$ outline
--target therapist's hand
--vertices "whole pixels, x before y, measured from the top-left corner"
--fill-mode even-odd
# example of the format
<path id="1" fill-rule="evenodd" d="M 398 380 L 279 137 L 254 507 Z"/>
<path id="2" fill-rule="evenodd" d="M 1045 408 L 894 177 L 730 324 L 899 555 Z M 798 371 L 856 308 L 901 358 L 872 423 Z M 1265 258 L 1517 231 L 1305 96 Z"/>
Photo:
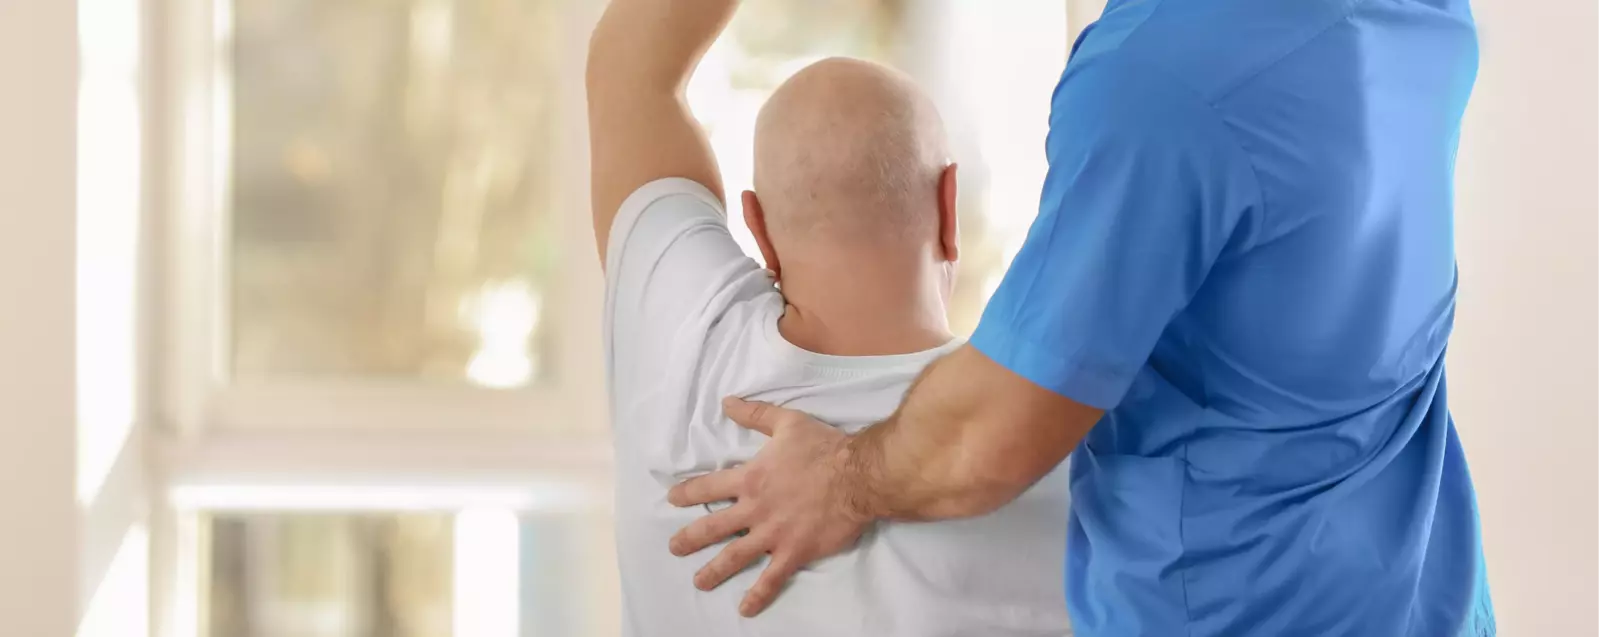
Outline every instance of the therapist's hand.
<path id="1" fill-rule="evenodd" d="M 689 555 L 747 530 L 747 534 L 731 542 L 695 576 L 694 585 L 701 590 L 713 589 L 769 553 L 772 560 L 739 605 L 739 613 L 750 618 L 770 605 L 787 581 L 806 564 L 851 548 L 871 521 L 871 517 L 855 510 L 845 477 L 848 455 L 847 435 L 804 414 L 766 404 L 727 398 L 723 404 L 726 414 L 739 425 L 768 435 L 771 439 L 750 463 L 686 481 L 669 491 L 668 500 L 680 508 L 736 499 L 732 506 L 707 515 L 675 534 L 669 546 L 676 556 Z"/>

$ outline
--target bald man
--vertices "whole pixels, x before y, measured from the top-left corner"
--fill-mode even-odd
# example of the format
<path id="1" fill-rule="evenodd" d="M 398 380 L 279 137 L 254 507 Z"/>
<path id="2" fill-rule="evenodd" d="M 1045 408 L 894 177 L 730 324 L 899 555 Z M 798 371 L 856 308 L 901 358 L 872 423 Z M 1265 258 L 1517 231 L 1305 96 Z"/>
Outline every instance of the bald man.
<path id="1" fill-rule="evenodd" d="M 738 427 L 722 415 L 721 398 L 731 394 L 804 409 L 849 433 L 888 416 L 925 365 L 958 347 L 945 319 L 957 254 L 956 168 L 948 162 L 944 130 L 933 104 L 908 79 L 884 68 L 856 60 L 830 59 L 807 67 L 778 89 L 760 114 L 756 134 L 754 192 L 743 192 L 743 210 L 768 269 L 745 257 L 728 232 L 719 173 L 706 137 L 685 106 L 683 92 L 691 71 L 736 9 L 734 0 L 614 0 L 593 36 L 588 71 L 594 224 L 606 271 L 606 340 L 617 466 L 618 551 L 622 573 L 624 636 L 1008 636 L 1069 634 L 1061 577 L 1067 498 L 1064 473 L 1046 478 L 1013 504 L 987 517 L 928 525 L 886 525 L 867 534 L 849 551 L 801 571 L 781 599 L 758 619 L 741 618 L 740 599 L 759 571 L 735 576 L 743 585 L 712 590 L 702 571 L 711 554 L 678 558 L 667 552 L 674 531 L 726 504 L 676 508 L 667 502 L 668 489 L 685 479 L 743 463 L 755 455 L 766 437 Z M 729 551 L 744 551 L 752 537 L 729 542 Z"/>

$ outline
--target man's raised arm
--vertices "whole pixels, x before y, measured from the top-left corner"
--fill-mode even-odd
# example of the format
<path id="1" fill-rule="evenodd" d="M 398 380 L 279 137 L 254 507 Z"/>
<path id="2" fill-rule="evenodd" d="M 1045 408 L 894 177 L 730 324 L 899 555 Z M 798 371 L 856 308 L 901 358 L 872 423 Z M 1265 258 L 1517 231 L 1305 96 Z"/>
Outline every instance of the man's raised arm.
<path id="1" fill-rule="evenodd" d="M 591 153 L 592 218 L 603 265 L 610 228 L 622 202 L 636 189 L 659 178 L 680 177 L 696 181 L 721 197 L 722 183 L 708 139 L 688 109 L 684 91 L 698 62 L 729 21 L 737 5 L 737 0 L 613 0 L 591 36 L 586 77 Z"/>

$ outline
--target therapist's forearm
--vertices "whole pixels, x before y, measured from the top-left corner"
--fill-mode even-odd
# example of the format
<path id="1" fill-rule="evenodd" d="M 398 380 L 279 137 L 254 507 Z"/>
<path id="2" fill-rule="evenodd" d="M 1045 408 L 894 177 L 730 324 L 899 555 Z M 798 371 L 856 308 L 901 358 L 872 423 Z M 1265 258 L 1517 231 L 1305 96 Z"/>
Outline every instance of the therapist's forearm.
<path id="1" fill-rule="evenodd" d="M 1101 411 L 1070 401 L 1039 387 L 996 364 L 974 348 L 967 345 L 929 367 L 908 394 L 895 415 L 850 439 L 842 453 L 841 487 L 852 508 L 865 517 L 910 520 L 932 520 L 983 515 L 1010 502 L 1059 464 L 1100 417 Z"/>

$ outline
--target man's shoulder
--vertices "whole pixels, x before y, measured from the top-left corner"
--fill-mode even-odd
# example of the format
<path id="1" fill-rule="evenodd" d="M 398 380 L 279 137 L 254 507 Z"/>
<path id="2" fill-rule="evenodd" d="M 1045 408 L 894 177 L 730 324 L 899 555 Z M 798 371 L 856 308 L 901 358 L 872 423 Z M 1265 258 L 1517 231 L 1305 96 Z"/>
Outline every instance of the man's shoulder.
<path id="1" fill-rule="evenodd" d="M 618 265 L 623 253 L 631 247 L 635 251 L 647 247 L 634 240 L 640 221 L 647 216 L 670 216 L 679 221 L 696 219 L 725 223 L 725 210 L 720 201 L 706 186 L 687 178 L 669 177 L 649 182 L 636 189 L 623 200 L 611 225 L 606 248 L 606 271 L 611 271 Z M 646 240 L 657 234 L 643 236 Z"/>
<path id="2" fill-rule="evenodd" d="M 721 203 L 706 187 L 688 179 L 670 178 L 653 181 L 635 190 L 623 203 L 611 228 L 605 253 L 606 325 L 620 336 L 629 335 L 649 341 L 682 333 L 686 329 L 703 329 L 731 305 L 775 292 L 761 271 L 732 238 Z"/>
<path id="3" fill-rule="evenodd" d="M 770 312 L 777 293 L 760 269 L 739 247 L 730 234 L 719 201 L 702 185 L 687 179 L 663 179 L 646 184 L 627 197 L 610 232 L 607 260 L 603 326 L 612 404 L 621 427 L 630 416 L 649 419 L 683 405 L 683 393 L 700 384 L 699 377 L 724 360 L 759 322 L 760 312 Z"/>

